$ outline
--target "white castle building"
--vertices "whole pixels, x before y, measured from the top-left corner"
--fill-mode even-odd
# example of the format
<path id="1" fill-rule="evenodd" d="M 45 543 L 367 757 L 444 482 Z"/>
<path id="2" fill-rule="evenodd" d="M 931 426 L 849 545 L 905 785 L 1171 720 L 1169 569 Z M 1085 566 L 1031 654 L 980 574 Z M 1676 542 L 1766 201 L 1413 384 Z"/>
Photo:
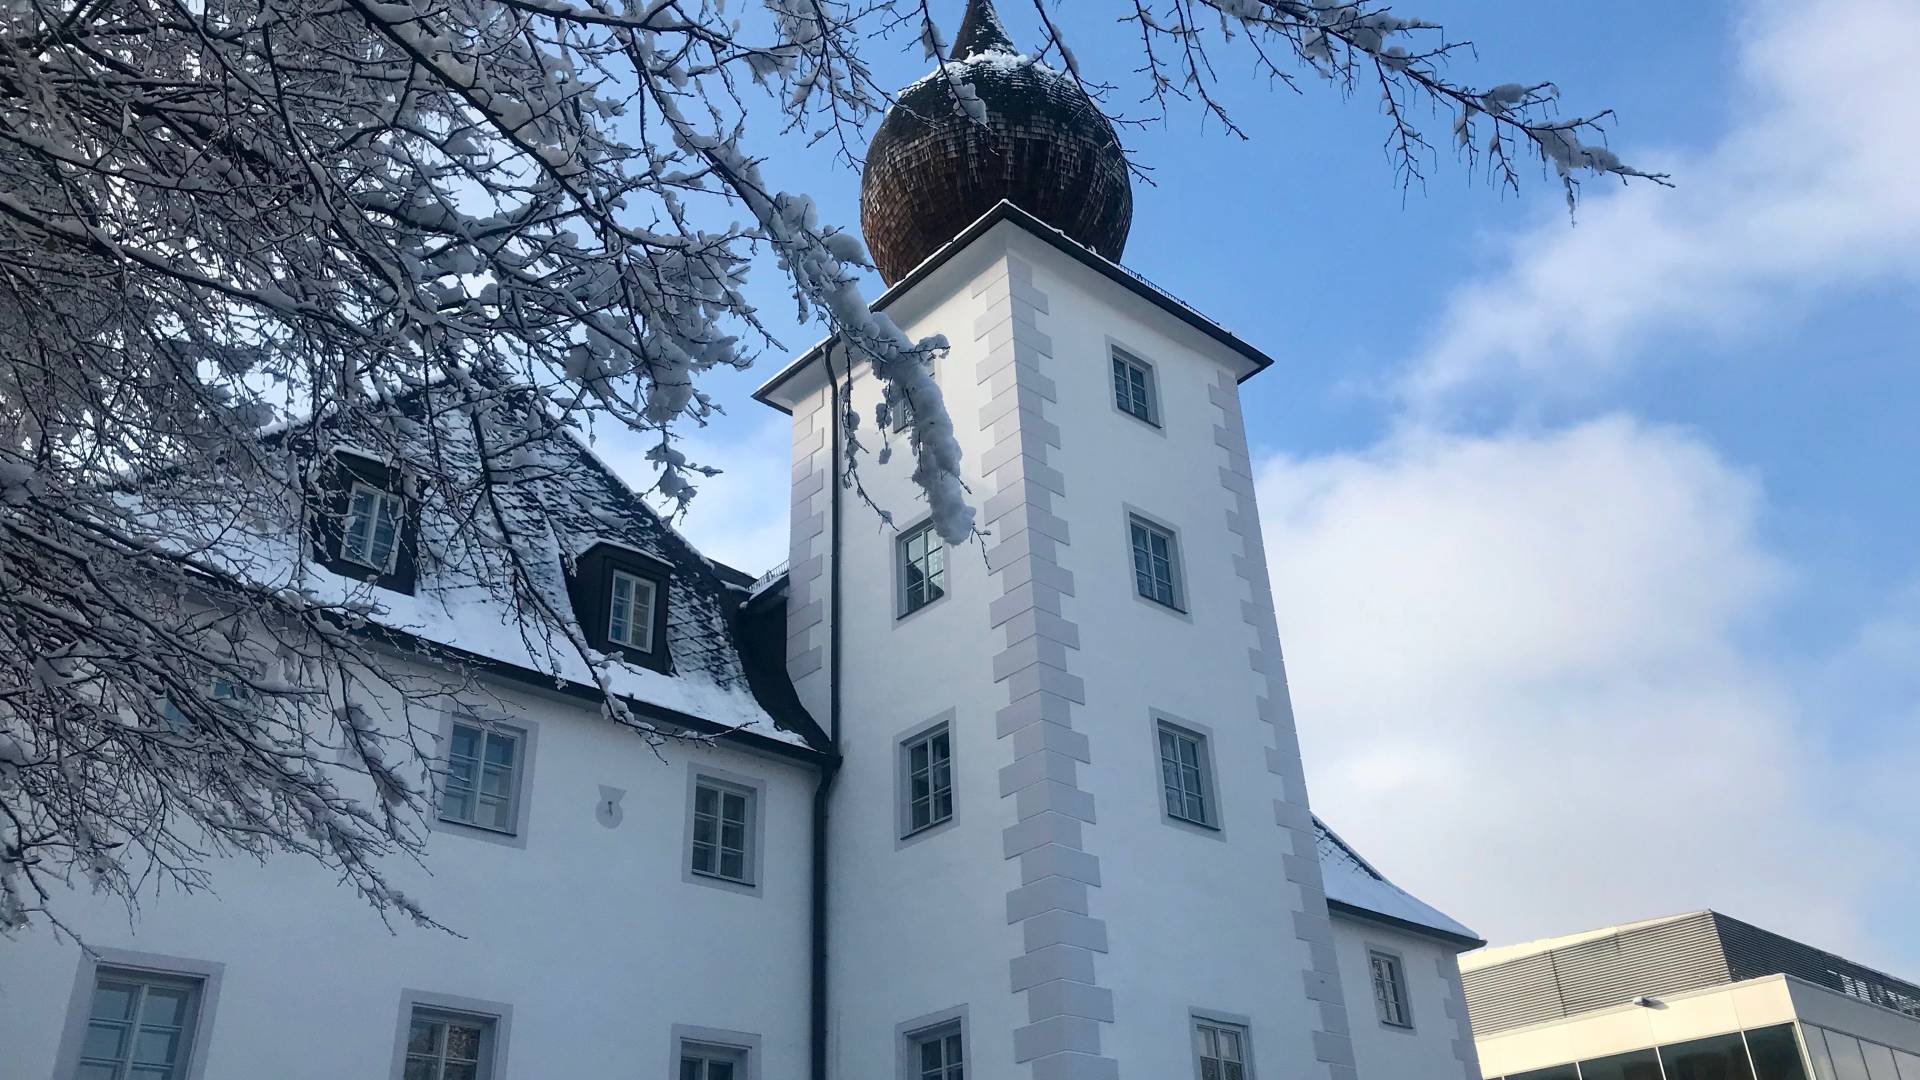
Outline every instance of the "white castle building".
<path id="1" fill-rule="evenodd" d="M 526 640 L 465 583 L 417 551 L 433 537 L 436 507 L 406 505 L 384 462 L 340 453 L 340 518 L 306 572 L 315 588 L 375 593 L 395 634 L 470 662 L 479 687 L 438 718 L 435 818 L 425 866 L 392 869 L 414 899 L 459 935 L 384 925 L 325 869 L 296 857 L 220 862 L 209 893 L 147 895 L 133 920 L 120 900 L 77 891 L 58 902 L 91 951 L 39 929 L 0 945 L 0 1079 L 16 1080 L 537 1080 L 586 1077 L 775 1080 L 1183 1078 L 1202 1080 L 1479 1080 L 1455 955 L 1481 943 L 1470 931 L 1394 886 L 1310 810 L 1277 636 L 1238 389 L 1271 358 L 1117 264 L 1131 205 L 1113 134 L 1071 82 L 1015 55 L 989 7 L 975 0 L 951 64 L 987 107 L 986 123 L 926 101 L 946 80 L 910 87 L 877 135 L 862 204 L 871 251 L 891 286 L 875 305 L 912 336 L 944 333 L 952 345 L 936 369 L 980 510 L 981 545 L 950 548 L 920 519 L 884 524 L 833 476 L 843 432 L 834 387 L 871 416 L 877 382 L 830 341 L 787 366 L 756 395 L 793 418 L 792 544 L 787 566 L 757 580 L 703 559 L 580 444 L 553 435 L 542 450 L 578 529 L 543 553 L 554 598 L 617 665 L 619 691 L 651 722 L 715 736 L 656 750 L 604 718 L 586 673 Z M 907 454 L 862 465 L 865 490 L 883 507 L 921 506 Z"/>

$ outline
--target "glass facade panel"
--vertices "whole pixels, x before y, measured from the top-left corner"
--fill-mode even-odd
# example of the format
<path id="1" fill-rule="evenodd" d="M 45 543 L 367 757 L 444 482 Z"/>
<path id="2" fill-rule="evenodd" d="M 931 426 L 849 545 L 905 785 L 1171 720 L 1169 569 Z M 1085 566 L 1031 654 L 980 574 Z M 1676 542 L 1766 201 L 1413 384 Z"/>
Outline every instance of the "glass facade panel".
<path id="1" fill-rule="evenodd" d="M 1791 1023 L 1772 1027 L 1748 1030 L 1745 1034 L 1750 1058 L 1757 1080 L 1807 1080 L 1800 1053 L 1799 1045 Z"/>
<path id="2" fill-rule="evenodd" d="M 1900 1080 L 1891 1048 L 1882 1045 L 1862 1040 L 1861 1045 L 1866 1061 L 1867 1069 L 1872 1080 Z"/>
<path id="3" fill-rule="evenodd" d="M 1654 1049 L 1645 1049 L 1579 1063 L 1582 1080 L 1663 1080 L 1659 1061 Z"/>
<path id="4" fill-rule="evenodd" d="M 1894 1053 L 1901 1080 L 1920 1080 L 1920 1055 L 1911 1054 L 1896 1049 Z"/>
<path id="5" fill-rule="evenodd" d="M 1859 1040 L 1850 1035 L 1830 1030 L 1824 1030 L 1828 1051 L 1832 1059 L 1834 1072 L 1838 1080 L 1872 1080 L 1867 1069 L 1866 1060 Z"/>
<path id="6" fill-rule="evenodd" d="M 1661 1047 L 1660 1054 L 1667 1080 L 1752 1080 L 1753 1076 L 1740 1033 L 1735 1032 Z"/>
<path id="7" fill-rule="evenodd" d="M 1802 1034 L 1806 1045 L 1807 1055 L 1812 1064 L 1816 1080 L 1835 1080 L 1835 1069 L 1828 1051 L 1823 1030 L 1812 1025 L 1802 1025 Z"/>

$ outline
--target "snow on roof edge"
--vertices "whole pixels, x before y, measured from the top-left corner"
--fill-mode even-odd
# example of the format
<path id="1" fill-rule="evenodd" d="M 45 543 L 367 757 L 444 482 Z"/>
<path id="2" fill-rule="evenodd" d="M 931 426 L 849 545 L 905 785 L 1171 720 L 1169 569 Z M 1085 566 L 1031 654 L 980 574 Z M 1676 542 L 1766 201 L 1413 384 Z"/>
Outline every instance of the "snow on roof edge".
<path id="1" fill-rule="evenodd" d="M 1325 893 L 1329 901 L 1342 903 L 1358 909 L 1458 939 L 1484 942 L 1477 933 L 1396 885 L 1358 854 L 1356 850 L 1315 815 L 1316 840 Z"/>

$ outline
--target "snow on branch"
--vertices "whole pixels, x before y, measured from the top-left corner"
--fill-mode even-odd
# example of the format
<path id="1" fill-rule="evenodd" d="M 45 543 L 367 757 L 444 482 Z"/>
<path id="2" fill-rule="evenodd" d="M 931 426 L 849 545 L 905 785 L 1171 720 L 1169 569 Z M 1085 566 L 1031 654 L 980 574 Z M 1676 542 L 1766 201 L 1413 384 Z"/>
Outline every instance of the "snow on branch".
<path id="1" fill-rule="evenodd" d="M 214 854 L 291 852 L 326 864 L 384 914 L 434 921 L 387 876 L 386 860 L 419 856 L 434 748 L 423 719 L 487 689 L 457 662 L 417 655 L 379 633 L 372 592 L 320 589 L 313 539 L 339 509 L 320 492 L 339 453 L 383 461 L 439 524 L 419 537 L 422 566 L 463 568 L 514 621 L 522 650 L 603 689 L 609 717 L 650 741 L 670 737 L 623 707 L 609 670 L 565 610 L 559 547 L 580 525 L 543 444 L 602 422 L 642 432 L 662 496 L 683 508 L 710 471 L 686 459 L 673 437 L 712 415 L 711 374 L 745 367 L 774 342 L 744 292 L 756 261 L 784 275 L 796 304 L 881 381 L 881 416 L 905 409 L 916 482 L 950 544 L 975 532 L 958 439 L 932 370 L 944 338 L 910 339 L 862 295 L 863 246 L 751 152 L 749 125 L 801 133 L 857 160 L 867 124 L 892 102 L 863 59 L 901 34 L 938 62 L 946 47 L 930 0 L 768 0 L 741 14 L 716 0 L 13 0 L 0 6 L 0 931 L 47 918 L 61 883 L 81 881 L 132 900 L 159 883 L 202 888 Z M 1064 7 L 1035 0 L 1044 50 L 1093 93 L 1113 88 L 1088 79 L 1139 68 L 1149 101 L 1196 100 L 1231 130 L 1209 51 L 1231 43 L 1280 80 L 1311 72 L 1349 91 L 1370 80 L 1381 88 L 1396 168 L 1411 183 L 1433 155 L 1420 112 L 1451 117 L 1453 145 L 1511 185 L 1527 147 L 1574 192 L 1581 175 L 1667 181 L 1624 163 L 1603 145 L 1605 114 L 1562 116 L 1550 82 L 1466 87 L 1443 70 L 1463 45 L 1369 0 L 1139 0 L 1118 10 L 1139 31 L 1139 62 L 1075 57 L 1058 29 Z M 854 487 L 861 418 L 850 415 L 845 483 Z M 982 119 L 979 98 L 957 80 L 952 104 Z"/>

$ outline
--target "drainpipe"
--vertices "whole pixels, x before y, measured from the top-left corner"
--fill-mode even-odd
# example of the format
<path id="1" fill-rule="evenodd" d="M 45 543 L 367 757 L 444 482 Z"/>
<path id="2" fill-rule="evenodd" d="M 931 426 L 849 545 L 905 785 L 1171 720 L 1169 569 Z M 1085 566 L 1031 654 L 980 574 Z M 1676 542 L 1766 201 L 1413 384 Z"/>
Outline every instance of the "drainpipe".
<path id="1" fill-rule="evenodd" d="M 839 766 L 841 694 L 840 666 L 841 530 L 841 492 L 836 478 L 840 460 L 844 403 L 832 374 L 831 348 L 822 361 L 827 364 L 830 395 L 832 468 L 837 481 L 831 485 L 828 610 L 829 638 L 828 678 L 829 688 L 828 732 L 831 756 L 824 762 L 813 800 L 811 892 L 811 998 L 810 1017 L 811 1055 L 810 1080 L 828 1080 L 828 858 L 828 805 Z"/>

